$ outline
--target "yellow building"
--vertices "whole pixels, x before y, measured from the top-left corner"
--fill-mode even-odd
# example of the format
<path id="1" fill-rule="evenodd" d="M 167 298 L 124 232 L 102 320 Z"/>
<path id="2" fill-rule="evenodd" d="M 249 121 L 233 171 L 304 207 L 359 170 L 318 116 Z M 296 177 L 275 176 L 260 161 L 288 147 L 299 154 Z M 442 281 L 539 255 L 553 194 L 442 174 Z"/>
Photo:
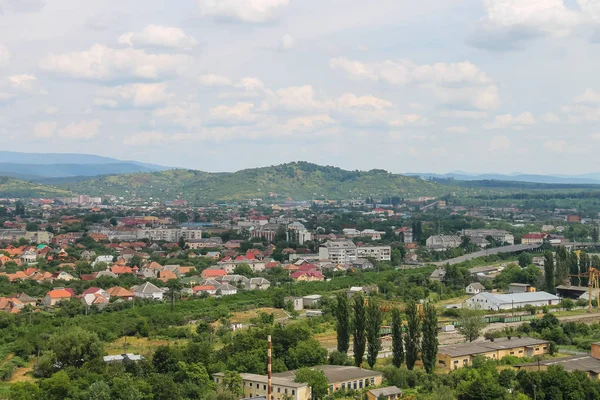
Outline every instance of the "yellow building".
<path id="1" fill-rule="evenodd" d="M 437 356 L 437 366 L 439 369 L 452 370 L 472 365 L 472 359 L 476 356 L 483 356 L 495 360 L 500 360 L 506 356 L 525 357 L 531 357 L 548 353 L 549 345 L 548 341 L 526 337 L 521 338 L 510 338 L 497 339 L 493 342 L 489 341 L 485 342 L 466 343 L 440 347 Z"/>
<path id="2" fill-rule="evenodd" d="M 341 390 L 354 389 L 359 390 L 371 386 L 376 386 L 381 385 L 383 376 L 380 372 L 349 366 L 336 366 L 324 365 L 313 368 L 322 370 L 328 380 L 330 393 Z M 295 400 L 311 400 L 311 391 L 307 384 L 295 382 L 295 373 L 298 371 L 287 371 L 273 374 L 272 381 L 273 391 L 272 395 L 274 400 L 281 400 L 289 398 Z M 244 397 L 267 396 L 267 376 L 254 374 L 240 373 L 243 382 L 242 386 Z M 212 377 L 217 384 L 222 383 L 224 373 L 215 373 Z"/>
<path id="3" fill-rule="evenodd" d="M 378 400 L 383 397 L 385 400 L 396 400 L 402 398 L 402 391 L 395 386 L 391 386 L 387 387 L 368 390 L 366 393 L 367 400 Z"/>
<path id="4" fill-rule="evenodd" d="M 579 355 L 547 360 L 531 363 L 516 365 L 515 368 L 519 370 L 532 371 L 543 371 L 547 370 L 549 366 L 559 366 L 563 367 L 565 371 L 569 372 L 576 371 L 582 371 L 588 374 L 589 378 L 597 380 L 600 379 L 600 343 L 593 343 L 591 347 L 591 354 L 587 355 Z"/>

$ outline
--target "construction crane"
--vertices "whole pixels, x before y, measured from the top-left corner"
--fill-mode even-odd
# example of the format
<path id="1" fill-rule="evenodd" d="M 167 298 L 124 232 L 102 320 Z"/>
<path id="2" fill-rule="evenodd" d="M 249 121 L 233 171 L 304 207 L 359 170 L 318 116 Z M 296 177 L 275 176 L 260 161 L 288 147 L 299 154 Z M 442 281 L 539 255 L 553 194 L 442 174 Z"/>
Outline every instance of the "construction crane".
<path id="1" fill-rule="evenodd" d="M 575 277 L 584 277 L 588 279 L 588 312 L 592 312 L 592 298 L 594 293 L 597 301 L 597 307 L 600 312 L 600 286 L 599 282 L 600 278 L 600 270 L 590 267 L 588 271 L 584 273 L 578 274 L 571 274 L 568 276 Z"/>

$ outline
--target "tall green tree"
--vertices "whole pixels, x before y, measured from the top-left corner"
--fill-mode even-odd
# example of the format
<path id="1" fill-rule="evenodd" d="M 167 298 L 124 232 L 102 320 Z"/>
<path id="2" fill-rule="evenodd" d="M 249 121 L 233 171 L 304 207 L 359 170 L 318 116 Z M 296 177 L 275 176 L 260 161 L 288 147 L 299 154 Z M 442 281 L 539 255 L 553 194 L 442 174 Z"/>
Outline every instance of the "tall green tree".
<path id="1" fill-rule="evenodd" d="M 295 381 L 301 383 L 306 383 L 311 389 L 312 400 L 318 400 L 322 399 L 327 396 L 328 392 L 329 384 L 327 379 L 323 371 L 318 369 L 313 369 L 306 367 L 297 371 L 295 377 Z"/>
<path id="2" fill-rule="evenodd" d="M 524 252 L 519 255 L 518 259 L 519 265 L 521 268 L 525 268 L 532 264 L 533 260 L 533 256 L 530 253 Z"/>
<path id="3" fill-rule="evenodd" d="M 598 227 L 599 226 L 594 226 L 592 232 L 592 240 L 594 243 L 598 243 L 600 239 L 600 233 Z"/>
<path id="4" fill-rule="evenodd" d="M 547 251 L 544 255 L 544 264 L 545 284 L 546 290 L 550 293 L 555 293 L 555 270 L 554 259 L 553 255 L 551 251 Z"/>
<path id="5" fill-rule="evenodd" d="M 347 353 L 349 348 L 350 330 L 350 315 L 348 299 L 345 293 L 339 293 L 336 299 L 335 310 L 337 342 L 337 350 L 343 353 Z"/>
<path id="6" fill-rule="evenodd" d="M 482 329 L 486 326 L 485 321 L 478 311 L 472 309 L 464 308 L 460 310 L 458 321 L 458 331 L 462 334 L 466 341 L 472 342 L 478 338 L 481 334 Z"/>
<path id="7" fill-rule="evenodd" d="M 405 340 L 405 345 L 406 365 L 409 370 L 413 369 L 418 357 L 421 335 L 421 327 L 417 305 L 413 300 L 406 305 L 407 331 L 404 338 Z"/>
<path id="8" fill-rule="evenodd" d="M 578 254 L 573 251 L 572 251 L 568 253 L 567 260 L 569 267 L 570 274 L 575 275 L 579 274 L 579 260 L 577 255 Z M 580 286 L 581 284 L 581 278 L 579 277 L 573 277 L 573 283 Z"/>
<path id="9" fill-rule="evenodd" d="M 566 249 L 563 245 L 557 249 L 556 254 L 556 282 L 560 284 L 567 284 L 569 280 L 569 270 L 568 257 Z"/>
<path id="10" fill-rule="evenodd" d="M 372 300 L 368 303 L 367 312 L 367 319 L 366 334 L 368 342 L 367 355 L 367 360 L 370 367 L 373 368 L 376 363 L 379 352 L 381 348 L 380 335 L 380 331 L 383 320 L 383 315 L 378 303 Z"/>
<path id="11" fill-rule="evenodd" d="M 399 309 L 394 309 L 392 313 L 392 354 L 393 352 L 392 364 L 396 367 L 400 367 L 404 362 L 405 355 L 404 354 L 403 338 L 402 331 L 402 318 Z"/>
<path id="12" fill-rule="evenodd" d="M 579 255 L 579 259 L 580 271 L 581 274 L 588 272 L 591 265 L 591 261 L 590 257 L 585 251 L 581 251 Z M 585 286 L 587 286 L 588 282 L 588 278 L 583 278 L 581 283 Z"/>
<path id="13" fill-rule="evenodd" d="M 366 345 L 366 311 L 364 297 L 360 294 L 355 294 L 353 300 L 353 348 L 355 364 L 358 368 L 362 363 Z"/>
<path id="14" fill-rule="evenodd" d="M 435 367 L 438 348 L 438 338 L 437 315 L 435 308 L 430 302 L 424 305 L 424 315 L 422 327 L 421 355 L 424 367 L 427 373 L 432 373 Z"/>

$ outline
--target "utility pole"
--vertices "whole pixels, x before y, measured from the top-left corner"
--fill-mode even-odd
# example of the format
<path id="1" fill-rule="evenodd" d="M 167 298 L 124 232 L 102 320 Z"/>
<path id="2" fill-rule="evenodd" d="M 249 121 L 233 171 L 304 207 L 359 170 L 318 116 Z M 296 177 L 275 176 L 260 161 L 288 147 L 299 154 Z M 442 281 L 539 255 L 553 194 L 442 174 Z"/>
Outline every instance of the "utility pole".
<path id="1" fill-rule="evenodd" d="M 267 364 L 267 381 L 268 379 L 267 388 L 267 400 L 272 400 L 272 344 L 271 335 L 268 335 L 267 339 L 268 341 Z"/>

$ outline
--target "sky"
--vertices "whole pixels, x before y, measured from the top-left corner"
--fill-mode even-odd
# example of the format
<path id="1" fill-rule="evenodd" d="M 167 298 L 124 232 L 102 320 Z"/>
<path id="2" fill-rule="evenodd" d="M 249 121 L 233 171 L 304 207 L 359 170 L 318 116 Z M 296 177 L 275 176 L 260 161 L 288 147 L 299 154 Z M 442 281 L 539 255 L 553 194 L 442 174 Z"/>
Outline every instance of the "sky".
<path id="1" fill-rule="evenodd" d="M 229 171 L 301 160 L 353 170 L 384 169 L 393 172 L 438 172 L 570 174 L 600 172 L 596 159 L 600 143 L 600 0 L 120 0 L 0 0 L 0 149 L 13 151 L 85 153 L 207 171 Z"/>

